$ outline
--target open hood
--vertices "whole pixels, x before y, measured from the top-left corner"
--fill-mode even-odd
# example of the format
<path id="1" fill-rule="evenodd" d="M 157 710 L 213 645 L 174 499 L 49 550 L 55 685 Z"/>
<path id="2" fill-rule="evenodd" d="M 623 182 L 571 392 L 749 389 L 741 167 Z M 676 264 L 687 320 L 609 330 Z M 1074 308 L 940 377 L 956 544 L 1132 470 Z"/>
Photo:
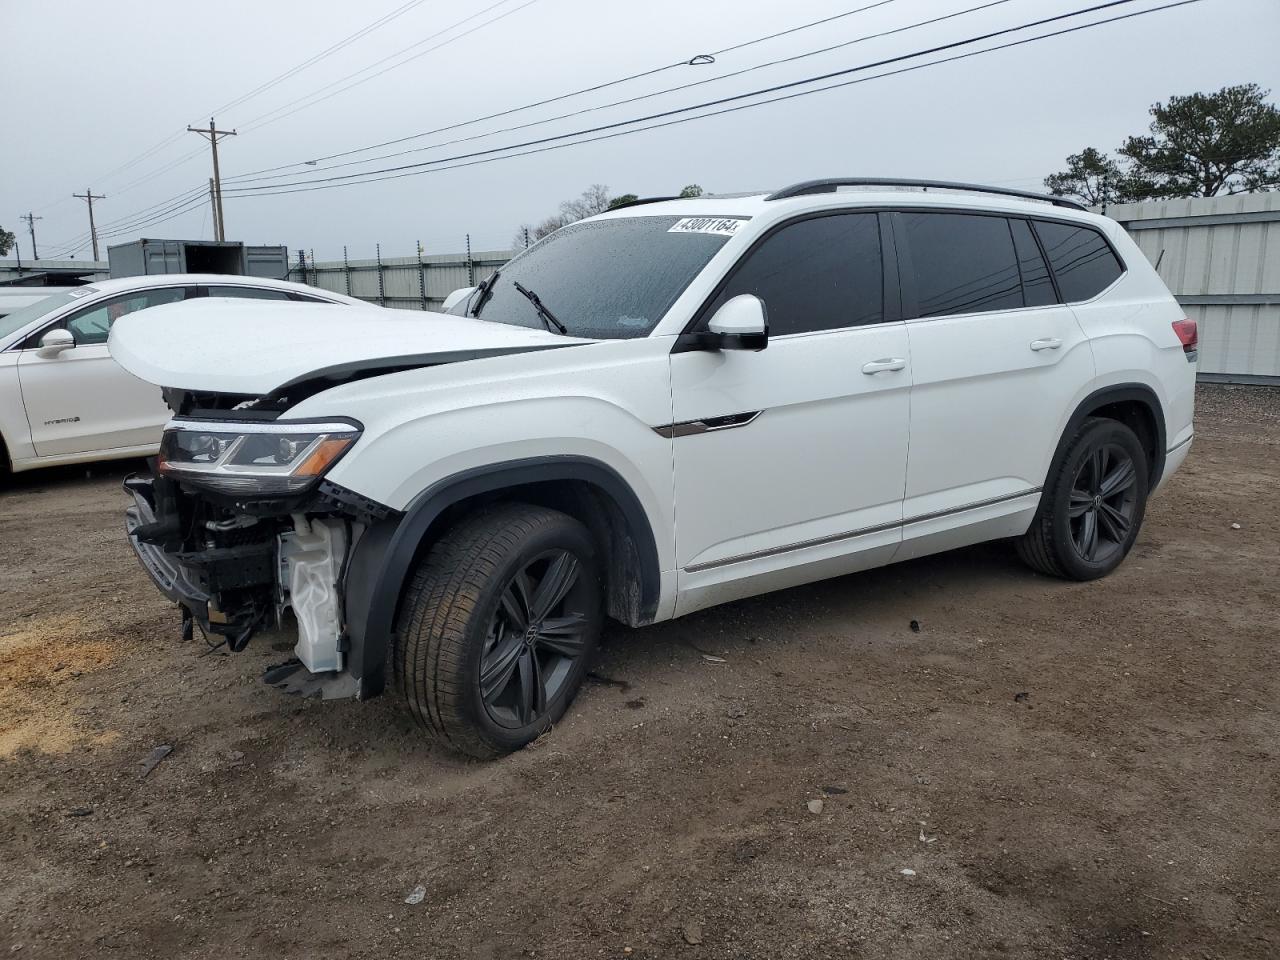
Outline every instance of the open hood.
<path id="1" fill-rule="evenodd" d="M 326 304 L 284 303 L 244 299 L 204 298 L 137 311 L 118 320 L 110 330 L 109 353 L 127 372 L 158 386 L 203 392 L 263 396 L 301 382 L 327 379 L 334 381 L 401 369 L 584 344 L 592 341 L 557 335 L 546 331 L 434 313 Z"/>

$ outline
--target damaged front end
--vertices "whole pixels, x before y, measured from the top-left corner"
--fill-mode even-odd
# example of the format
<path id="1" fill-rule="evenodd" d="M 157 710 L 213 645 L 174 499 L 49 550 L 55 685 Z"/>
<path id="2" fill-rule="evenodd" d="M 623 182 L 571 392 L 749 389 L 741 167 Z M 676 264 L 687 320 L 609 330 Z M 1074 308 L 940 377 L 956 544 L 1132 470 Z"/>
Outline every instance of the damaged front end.
<path id="1" fill-rule="evenodd" d="M 296 661 L 271 671 L 268 679 L 295 692 L 335 697 L 360 695 L 359 680 L 347 667 L 349 644 L 343 600 L 343 583 L 352 551 L 370 525 L 393 512 L 323 480 L 325 474 L 358 440 L 363 429 L 357 422 L 336 417 L 319 421 L 279 420 L 277 411 L 239 408 L 232 410 L 200 409 L 169 422 L 150 477 L 131 476 L 123 484 L 135 501 L 126 514 L 126 529 L 139 559 L 163 593 L 182 607 L 184 637 L 196 626 L 208 636 L 220 636 L 231 651 L 242 651 L 256 631 L 279 624 L 290 610 L 297 625 Z"/>

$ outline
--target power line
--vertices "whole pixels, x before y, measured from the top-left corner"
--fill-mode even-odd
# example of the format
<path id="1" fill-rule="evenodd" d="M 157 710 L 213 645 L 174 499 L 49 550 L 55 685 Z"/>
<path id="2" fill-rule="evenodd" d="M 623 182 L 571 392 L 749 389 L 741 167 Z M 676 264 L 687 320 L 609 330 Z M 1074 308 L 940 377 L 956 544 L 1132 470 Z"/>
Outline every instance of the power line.
<path id="1" fill-rule="evenodd" d="M 157 213 L 147 220 L 127 227 L 120 227 L 103 235 L 107 238 L 113 238 L 134 232 L 143 227 L 153 226 L 160 223 L 165 222 L 187 212 L 204 207 L 206 200 L 204 196 L 197 196 L 174 208 Z"/>
<path id="2" fill-rule="evenodd" d="M 117 196 L 125 193 L 142 185 L 153 183 L 157 177 L 198 157 L 203 156 L 205 152 L 202 147 L 194 150 L 166 163 L 160 167 L 140 176 L 114 191 Z"/>
<path id="3" fill-rule="evenodd" d="M 308 59 L 257 87 L 220 108 L 210 111 L 215 114 L 245 102 L 335 53 L 420 4 L 426 0 L 410 0 L 401 6 L 377 19 L 359 30 Z M 138 155 L 113 169 L 98 179 L 106 180 L 146 159 L 173 144 L 182 140 L 184 131 L 176 131 Z"/>
<path id="4" fill-rule="evenodd" d="M 474 141 L 496 135 L 535 127 L 586 114 L 643 101 L 681 91 L 816 56 L 861 43 L 906 32 L 1005 4 L 1011 0 L 990 0 L 985 3 L 952 13 L 863 36 L 810 51 L 757 64 L 728 73 L 608 103 L 591 106 L 555 116 L 403 151 L 321 167 L 311 171 L 299 171 L 307 174 L 357 165 L 413 154 Z M 241 184 L 283 178 L 294 174 L 281 173 L 260 177 L 242 176 L 228 178 L 228 183 Z M 468 121 L 442 130 L 469 125 L 477 121 Z"/>
<path id="5" fill-rule="evenodd" d="M 152 217 L 137 224 L 111 231 L 105 231 L 99 234 L 99 240 L 107 240 L 134 232 L 140 228 L 157 225 L 204 206 L 205 201 L 204 197 L 195 197 L 183 204 L 178 205 L 165 211 L 161 211 Z M 80 249 L 84 244 L 76 244 L 65 249 L 59 256 L 63 257 Z"/>
<path id="6" fill-rule="evenodd" d="M 112 237 L 148 225 L 154 218 L 163 216 L 173 210 L 196 200 L 203 202 L 205 188 L 201 187 L 158 204 L 147 213 L 133 215 L 103 224 L 99 228 L 99 237 Z M 60 242 L 51 246 L 65 254 L 82 248 L 90 238 L 86 232 L 68 241 Z"/>
<path id="7" fill-rule="evenodd" d="M 442 35 L 510 1 L 499 0 L 478 13 L 465 18 L 395 53 L 306 95 L 244 123 L 244 130 L 248 132 L 287 117 L 364 83 L 467 36 L 503 19 L 539 1 L 529 0 L 463 32 L 354 82 L 322 95 L 317 95 L 364 73 L 410 50 Z"/>
<path id="8" fill-rule="evenodd" d="M 131 221 L 151 215 L 153 211 L 190 197 L 195 193 L 202 193 L 204 188 L 199 187 L 194 190 L 188 190 L 150 206 L 113 220 L 106 221 L 99 226 L 99 230 L 109 230 L 124 225 Z M 47 245 L 52 249 L 77 249 L 85 244 L 89 239 L 89 234 L 86 232 L 67 239 Z"/>
<path id="9" fill-rule="evenodd" d="M 700 64 L 704 58 L 713 58 L 774 39 L 825 24 L 892 3 L 897 0 L 879 0 L 870 4 L 716 50 L 708 54 L 700 54 L 689 60 L 682 60 L 531 103 L 419 133 L 308 160 L 261 169 L 228 178 L 228 182 L 248 177 L 304 165 L 310 165 L 400 144 L 435 134 L 533 109 L 651 76 L 681 67 Z"/>
<path id="10" fill-rule="evenodd" d="M 232 192 L 236 195 L 275 195 L 347 185 L 353 182 L 372 182 L 431 171 L 424 169 L 449 163 L 462 166 L 499 159 L 493 155 L 528 147 L 539 147 L 578 137 L 608 131 L 613 133 L 580 142 L 595 142 L 639 130 L 618 132 L 621 128 L 677 116 L 690 112 L 737 102 L 944 51 L 1089 13 L 1129 4 L 1137 0 L 1111 0 L 1105 3 L 902 55 L 727 97 L 576 131 L 434 160 L 364 172 L 290 183 L 237 188 Z M 878 75 L 887 76 L 1021 44 L 1197 2 L 1202 0 L 1180 0 L 1169 4 L 1002 45 Z M 653 124 L 639 129 L 654 129 L 780 101 L 852 84 L 855 80 L 699 115 Z M 544 151 L 535 149 L 522 152 L 519 156 Z M 474 163 L 454 163 L 474 159 Z"/>
<path id="11" fill-rule="evenodd" d="M 244 103 L 256 96 L 271 86 L 292 76 L 352 42 L 414 7 L 426 0 L 412 0 L 367 27 L 353 34 L 319 54 L 253 90 L 227 105 L 226 108 Z M 357 72 L 319 89 L 324 90 L 328 88 L 376 67 L 381 64 L 431 39 L 442 35 L 510 1 L 511 0 L 500 0 L 475 14 L 457 21 L 448 27 L 396 53 L 377 61 Z M 151 182 L 158 176 L 199 156 L 204 151 L 198 150 L 184 155 L 145 175 L 129 183 L 114 192 L 118 196 L 142 184 Z M 483 23 L 428 50 L 387 68 L 388 70 L 404 64 L 417 57 L 461 38 L 503 18 L 538 0 L 527 0 L 523 5 Z M 181 139 L 183 131 L 166 139 L 133 159 L 111 171 L 107 176 L 112 176 L 156 153 L 171 143 Z M 272 119 L 265 119 L 299 101 L 293 101 L 265 114 L 261 115 L 250 122 L 252 130 L 278 119 L 283 119 L 283 115 Z M 385 72 L 385 70 L 359 81 L 361 83 Z M 318 91 L 314 91 L 302 99 L 306 99 L 314 95 Z M 343 91 L 339 90 L 329 95 L 334 95 Z M 327 96 L 319 99 L 327 99 Z M 315 104 L 321 101 L 315 100 Z"/>
<path id="12" fill-rule="evenodd" d="M 478 165 L 607 140 L 640 132 L 658 129 L 811 95 L 974 57 L 1153 13 L 1201 2 L 1203 0 L 1179 0 L 1173 3 L 1060 30 L 934 61 L 909 66 L 871 76 L 847 80 L 816 89 L 796 92 L 754 103 L 742 104 L 690 117 L 683 117 L 629 130 L 617 131 L 568 143 L 557 143 L 496 157 L 492 156 L 455 163 L 449 162 L 458 158 L 444 158 L 431 164 L 451 163 L 432 170 L 416 170 L 372 178 L 367 180 L 280 190 L 255 196 L 270 196 L 334 188 L 401 178 Z M 520 145 L 508 145 L 507 150 L 515 149 Z"/>
<path id="13" fill-rule="evenodd" d="M 426 0 L 409 0 L 409 1 L 313 56 L 254 88 L 247 93 L 215 109 L 213 113 L 223 113 L 251 99 L 337 52 L 354 42 L 422 4 Z"/>

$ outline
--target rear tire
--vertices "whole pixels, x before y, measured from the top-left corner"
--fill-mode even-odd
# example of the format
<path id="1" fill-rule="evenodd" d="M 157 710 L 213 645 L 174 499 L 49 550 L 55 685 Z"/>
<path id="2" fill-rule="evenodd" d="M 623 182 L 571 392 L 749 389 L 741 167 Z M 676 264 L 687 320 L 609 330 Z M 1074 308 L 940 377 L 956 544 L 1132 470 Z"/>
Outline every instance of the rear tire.
<path id="1" fill-rule="evenodd" d="M 1113 419 L 1088 418 L 1070 444 L 1054 476 L 1050 478 L 1030 530 L 1014 543 L 1019 557 L 1034 570 L 1047 575 L 1080 581 L 1092 580 L 1109 574 L 1121 563 L 1135 542 L 1144 516 L 1149 482 L 1147 455 L 1135 433 L 1127 426 Z"/>
<path id="2" fill-rule="evenodd" d="M 397 623 L 393 665 L 395 681 L 411 713 L 428 732 L 457 751 L 488 759 L 521 748 L 547 731 L 561 718 L 580 686 L 599 637 L 603 619 L 601 576 L 594 542 L 583 524 L 558 511 L 522 504 L 500 504 L 462 521 L 433 545 L 418 566 L 403 599 Z"/>

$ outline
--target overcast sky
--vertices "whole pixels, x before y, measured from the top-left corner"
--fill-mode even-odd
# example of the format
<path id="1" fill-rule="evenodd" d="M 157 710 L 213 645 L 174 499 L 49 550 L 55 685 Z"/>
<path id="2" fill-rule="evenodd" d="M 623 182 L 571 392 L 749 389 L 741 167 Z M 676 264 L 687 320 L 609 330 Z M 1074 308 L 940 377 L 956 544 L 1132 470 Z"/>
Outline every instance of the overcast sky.
<path id="1" fill-rule="evenodd" d="M 31 242 L 19 215 L 34 209 L 40 253 L 89 255 L 85 204 L 71 193 L 107 194 L 94 208 L 102 233 L 175 206 L 207 184 L 211 166 L 207 144 L 183 127 L 216 117 L 219 127 L 240 130 L 220 146 L 228 239 L 311 248 L 320 259 L 371 256 L 378 241 L 385 256 L 461 250 L 468 232 L 475 250 L 505 248 L 520 223 L 540 219 L 591 183 L 606 183 L 613 193 L 669 194 L 694 181 L 712 192 L 738 192 L 831 175 L 915 176 L 1036 187 L 1067 155 L 1089 144 L 1108 149 L 1148 125 L 1147 106 L 1169 96 L 1251 81 L 1280 91 L 1280 1 L 1213 0 L 972 58 L 721 116 L 523 157 L 363 185 L 274 196 L 231 196 L 232 178 L 444 127 L 670 64 L 871 4 L 875 0 L 416 0 L 273 0 L 219 0 L 217 4 L 3 0 L 6 121 L 0 160 L 0 225 L 17 233 L 25 259 Z M 286 169 L 288 182 L 437 159 L 625 120 L 889 58 L 1097 4 L 1104 0 L 1007 0 L 973 13 L 877 39 L 867 36 L 980 5 L 985 0 L 889 0 L 860 13 L 721 55 L 713 65 L 684 65 L 587 95 L 364 154 Z M 440 143 L 658 91 L 860 38 L 858 43 L 732 78 L 510 133 L 326 171 L 326 166 Z M 140 237 L 212 238 L 209 203 L 199 202 L 175 218 L 104 238 L 102 248 Z M 1142 0 L 937 56 L 941 57 L 1168 2 Z M 401 7 L 401 15 L 293 75 L 226 106 Z M 339 81 L 386 58 L 387 72 L 345 91 Z M 286 116 L 281 114 L 335 89 L 341 92 Z"/>

